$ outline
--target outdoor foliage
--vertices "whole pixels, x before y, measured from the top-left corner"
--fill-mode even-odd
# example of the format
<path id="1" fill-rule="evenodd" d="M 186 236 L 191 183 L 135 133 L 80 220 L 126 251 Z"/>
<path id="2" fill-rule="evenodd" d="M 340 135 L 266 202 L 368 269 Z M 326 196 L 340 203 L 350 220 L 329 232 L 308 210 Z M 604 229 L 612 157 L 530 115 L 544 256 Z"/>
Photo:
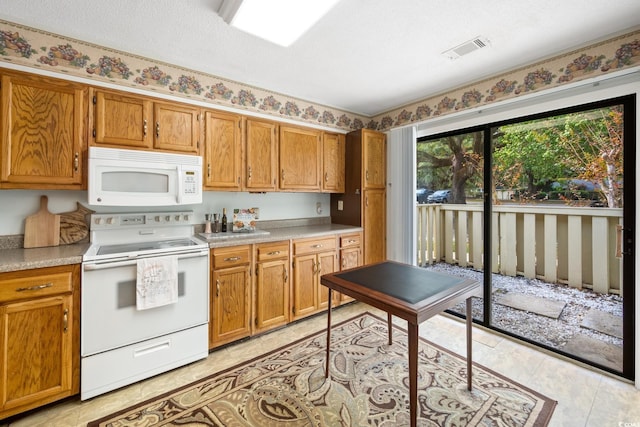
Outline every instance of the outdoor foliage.
<path id="1" fill-rule="evenodd" d="M 514 200 L 521 202 L 548 200 L 560 200 L 566 203 L 597 206 L 622 207 L 623 147 L 623 113 L 621 105 L 508 125 L 492 129 L 493 171 L 492 193 L 494 201 L 498 202 L 497 189 L 506 190 Z M 451 188 L 453 197 L 452 203 L 465 203 L 467 195 L 475 196 L 482 188 L 483 148 L 483 132 L 474 132 L 435 139 L 418 143 L 417 156 L 418 186 L 436 189 Z"/>

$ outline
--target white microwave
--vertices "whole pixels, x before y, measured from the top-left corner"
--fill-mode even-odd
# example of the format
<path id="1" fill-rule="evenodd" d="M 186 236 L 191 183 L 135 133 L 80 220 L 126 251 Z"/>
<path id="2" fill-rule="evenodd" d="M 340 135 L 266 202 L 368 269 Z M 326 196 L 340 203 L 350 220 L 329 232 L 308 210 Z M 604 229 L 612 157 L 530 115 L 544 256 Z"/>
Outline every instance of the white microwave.
<path id="1" fill-rule="evenodd" d="M 202 203 L 202 160 L 200 156 L 122 149 L 113 149 L 97 147 L 89 147 L 88 166 L 88 201 L 89 205 L 110 206 L 168 206 Z"/>

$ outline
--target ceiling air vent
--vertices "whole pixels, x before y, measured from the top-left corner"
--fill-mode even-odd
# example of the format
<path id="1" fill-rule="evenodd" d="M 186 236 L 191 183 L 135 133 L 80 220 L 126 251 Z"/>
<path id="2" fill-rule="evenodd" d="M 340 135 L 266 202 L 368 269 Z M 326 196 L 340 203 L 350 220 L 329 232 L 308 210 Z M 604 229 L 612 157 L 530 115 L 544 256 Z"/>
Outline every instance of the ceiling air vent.
<path id="1" fill-rule="evenodd" d="M 478 36 L 478 37 L 463 43 L 457 46 L 442 53 L 442 54 L 450 59 L 457 59 L 461 57 L 479 49 L 484 48 L 490 45 L 489 40 L 484 37 Z"/>

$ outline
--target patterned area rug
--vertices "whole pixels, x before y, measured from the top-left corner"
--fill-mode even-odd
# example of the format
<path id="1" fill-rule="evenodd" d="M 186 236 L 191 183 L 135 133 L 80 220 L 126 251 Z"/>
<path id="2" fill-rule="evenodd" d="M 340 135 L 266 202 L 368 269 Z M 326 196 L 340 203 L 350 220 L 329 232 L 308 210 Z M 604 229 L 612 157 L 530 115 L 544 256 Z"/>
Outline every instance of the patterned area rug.
<path id="1" fill-rule="evenodd" d="M 89 423 L 88 427 L 105 426 L 292 426 L 376 426 L 385 427 L 409 425 L 407 338 L 404 330 L 394 327 L 394 345 L 388 346 L 386 321 L 367 312 L 334 326 L 332 330 L 331 365 L 331 381 L 326 381 L 324 376 L 326 333 L 322 331 L 247 362 Z M 556 405 L 553 401 L 480 365 L 474 364 L 472 392 L 466 390 L 466 364 L 465 359 L 420 338 L 419 365 L 419 426 L 546 426 Z"/>

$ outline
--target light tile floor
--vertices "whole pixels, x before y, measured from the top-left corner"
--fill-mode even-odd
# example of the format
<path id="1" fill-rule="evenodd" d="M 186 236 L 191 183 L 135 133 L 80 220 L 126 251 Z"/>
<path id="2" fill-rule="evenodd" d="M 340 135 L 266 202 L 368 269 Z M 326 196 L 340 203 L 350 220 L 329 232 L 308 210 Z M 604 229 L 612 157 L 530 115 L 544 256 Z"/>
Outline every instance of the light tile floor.
<path id="1" fill-rule="evenodd" d="M 557 357 L 488 331 L 474 327 L 474 362 L 479 363 L 558 401 L 550 426 L 555 427 L 640 427 L 640 391 L 630 384 Z M 0 421 L 0 427 L 37 426 L 76 427 L 130 405 L 229 367 L 322 329 L 326 327 L 326 316 L 319 315 L 264 335 L 247 340 L 211 353 L 208 358 L 175 370 L 83 402 L 77 396 L 32 412 L 24 416 Z M 445 316 L 437 316 L 420 325 L 420 336 L 462 355 L 466 355 L 465 327 L 462 321 Z M 385 319 L 386 314 L 367 305 L 356 303 L 333 310 L 334 325 L 366 310 Z M 395 323 L 404 328 L 407 322 L 395 318 Z"/>

